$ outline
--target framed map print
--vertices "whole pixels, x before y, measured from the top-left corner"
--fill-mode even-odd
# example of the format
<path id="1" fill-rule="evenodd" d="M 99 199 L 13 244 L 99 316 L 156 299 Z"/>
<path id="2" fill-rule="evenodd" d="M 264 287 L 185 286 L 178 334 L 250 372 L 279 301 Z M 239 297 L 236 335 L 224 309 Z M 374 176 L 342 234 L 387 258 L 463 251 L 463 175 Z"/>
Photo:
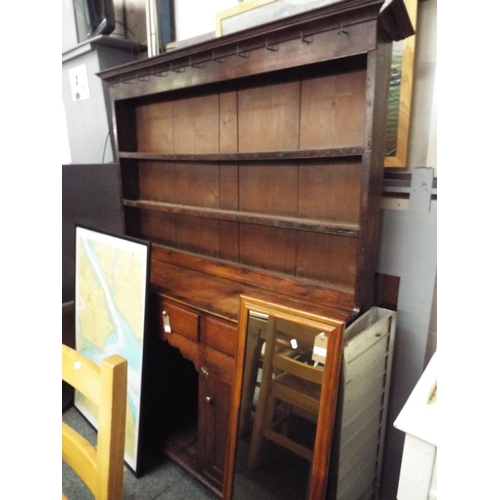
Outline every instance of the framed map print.
<path id="1" fill-rule="evenodd" d="M 125 440 L 125 462 L 136 476 L 140 475 L 140 443 L 141 400 L 145 346 L 146 303 L 149 279 L 150 246 L 148 242 L 121 236 L 116 236 L 76 225 L 75 288 L 75 345 L 77 350 L 100 366 L 102 359 L 116 353 L 128 360 L 126 425 Z M 75 406 L 98 431 L 97 410 L 81 393 L 75 391 Z"/>

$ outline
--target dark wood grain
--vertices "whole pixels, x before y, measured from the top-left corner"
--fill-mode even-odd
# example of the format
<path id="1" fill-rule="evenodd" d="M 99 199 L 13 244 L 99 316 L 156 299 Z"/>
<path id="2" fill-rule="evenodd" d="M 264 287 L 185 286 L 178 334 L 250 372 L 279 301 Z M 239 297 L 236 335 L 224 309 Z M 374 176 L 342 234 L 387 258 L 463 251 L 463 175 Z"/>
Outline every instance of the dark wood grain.
<path id="1" fill-rule="evenodd" d="M 324 500 L 335 409 L 343 328 L 373 303 L 382 186 L 385 122 L 392 39 L 411 35 L 413 31 L 402 0 L 395 0 L 380 11 L 384 0 L 342 0 L 311 11 L 102 72 L 98 75 L 109 84 L 118 157 L 120 161 L 125 232 L 152 242 L 150 286 L 157 309 L 151 322 L 164 350 L 157 361 L 169 375 L 158 386 L 170 386 L 181 419 L 188 418 L 196 427 L 194 442 L 190 433 L 179 436 L 175 418 L 165 418 L 165 433 L 172 433 L 166 452 L 214 491 L 229 497 L 232 482 L 234 450 L 246 329 L 239 296 L 251 297 L 252 305 L 275 304 L 280 314 L 310 318 L 315 314 L 336 329 L 330 348 L 336 354 L 326 374 L 308 500 Z M 179 391 L 167 380 L 178 372 L 189 381 L 186 395 Z M 173 334 L 162 330 L 161 305 L 171 310 Z M 239 339 L 234 332 L 240 322 Z"/>
<path id="2" fill-rule="evenodd" d="M 258 213 L 238 212 L 230 210 L 204 209 L 199 207 L 156 202 L 137 200 L 123 200 L 123 204 L 128 207 L 146 209 L 143 211 L 156 211 L 165 213 L 178 214 L 210 219 L 239 222 L 249 224 L 270 226 L 275 228 L 292 229 L 330 234 L 336 234 L 348 237 L 356 238 L 358 233 L 358 228 L 357 224 L 328 222 L 325 220 L 302 218 L 282 217 L 271 215 L 263 215 Z"/>
<path id="3" fill-rule="evenodd" d="M 165 162 L 169 161 L 182 162 L 252 162 L 269 160 L 330 158 L 359 157 L 363 154 L 363 147 L 347 147 L 343 148 L 309 149 L 290 151 L 269 151 L 246 153 L 231 153 L 231 152 L 215 154 L 175 154 L 147 152 L 128 152 L 120 151 L 118 157 L 142 160 L 148 160 Z"/>

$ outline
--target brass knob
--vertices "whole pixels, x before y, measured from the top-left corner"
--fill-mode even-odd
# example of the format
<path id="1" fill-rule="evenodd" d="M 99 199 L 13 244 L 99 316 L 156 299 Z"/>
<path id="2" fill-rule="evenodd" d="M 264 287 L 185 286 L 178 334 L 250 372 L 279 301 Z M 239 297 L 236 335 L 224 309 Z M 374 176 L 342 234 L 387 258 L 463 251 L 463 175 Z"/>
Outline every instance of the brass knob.
<path id="1" fill-rule="evenodd" d="M 207 404 L 212 404 L 213 402 L 213 398 L 209 396 L 207 396 L 206 395 L 205 400 Z"/>

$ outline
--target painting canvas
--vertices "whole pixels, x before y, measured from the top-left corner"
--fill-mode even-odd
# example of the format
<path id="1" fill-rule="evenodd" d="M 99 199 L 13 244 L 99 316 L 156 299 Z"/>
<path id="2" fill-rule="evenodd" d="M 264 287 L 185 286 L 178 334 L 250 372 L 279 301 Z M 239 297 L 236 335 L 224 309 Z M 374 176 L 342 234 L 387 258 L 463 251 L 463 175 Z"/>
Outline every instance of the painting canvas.
<path id="1" fill-rule="evenodd" d="M 144 366 L 146 302 L 149 277 L 150 246 L 148 242 L 104 233 L 76 225 L 75 322 L 76 350 L 99 365 L 103 359 L 113 354 L 120 355 L 128 360 L 125 453 L 125 462 L 136 475 L 140 475 L 140 432 L 142 383 Z M 81 393 L 75 392 L 75 406 L 98 430 L 97 413 L 96 408 Z"/>

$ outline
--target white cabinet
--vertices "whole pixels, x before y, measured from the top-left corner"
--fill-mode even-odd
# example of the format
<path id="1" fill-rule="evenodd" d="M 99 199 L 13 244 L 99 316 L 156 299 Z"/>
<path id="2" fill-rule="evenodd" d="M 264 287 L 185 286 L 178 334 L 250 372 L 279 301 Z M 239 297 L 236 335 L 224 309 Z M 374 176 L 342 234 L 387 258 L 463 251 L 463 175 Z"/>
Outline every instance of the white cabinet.
<path id="1" fill-rule="evenodd" d="M 395 427 L 406 433 L 397 497 L 398 500 L 432 500 L 437 499 L 437 354 L 435 353 L 414 389 L 394 424 Z"/>

